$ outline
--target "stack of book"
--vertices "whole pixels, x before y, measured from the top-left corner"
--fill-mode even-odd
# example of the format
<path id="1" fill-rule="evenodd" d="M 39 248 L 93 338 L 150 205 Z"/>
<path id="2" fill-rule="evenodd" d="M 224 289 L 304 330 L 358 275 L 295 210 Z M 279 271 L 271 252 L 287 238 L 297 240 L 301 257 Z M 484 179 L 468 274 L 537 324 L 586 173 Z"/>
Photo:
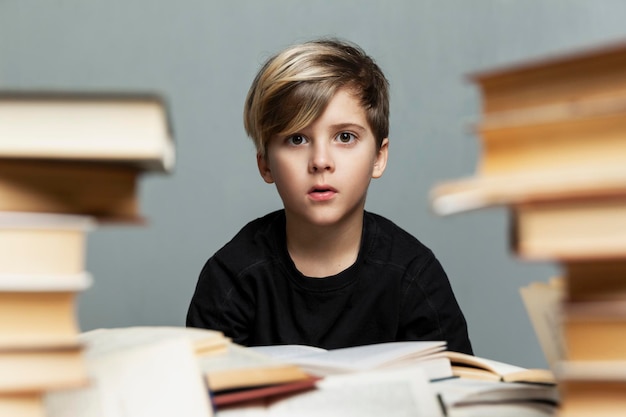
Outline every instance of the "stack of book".
<path id="1" fill-rule="evenodd" d="M 532 261 L 552 261 L 562 268 L 561 284 L 543 286 L 558 304 L 557 338 L 561 338 L 564 352 L 551 351 L 559 363 L 555 367 L 561 395 L 560 417 L 585 415 L 604 416 L 622 416 L 626 401 L 626 343 L 622 332 L 626 327 L 626 43 L 619 43 L 476 74 L 471 77 L 482 93 L 483 109 L 477 129 L 483 147 L 476 174 L 467 178 L 440 184 L 432 191 L 432 208 L 442 215 L 497 205 L 505 205 L 511 213 L 511 251 L 521 259 Z M 524 291 L 534 294 L 541 286 L 532 286 Z"/>
<path id="2" fill-rule="evenodd" d="M 0 409 L 3 415 L 41 415 L 41 397 L 45 391 L 73 387 L 87 383 L 87 376 L 82 355 L 82 345 L 77 341 L 78 327 L 75 309 L 76 294 L 90 286 L 90 278 L 84 268 L 86 234 L 93 224 L 89 216 L 15 212 L 0 212 L 0 393 Z"/>
<path id="3" fill-rule="evenodd" d="M 44 395 L 50 391 L 88 385 L 90 380 L 84 359 L 84 347 L 78 337 L 80 332 L 76 306 L 77 295 L 90 286 L 91 278 L 86 269 L 87 234 L 102 222 L 141 222 L 142 218 L 137 199 L 137 184 L 140 174 L 148 171 L 169 172 L 173 166 L 174 148 L 165 103 L 156 96 L 116 94 L 1 92 L 0 97 L 0 415 L 26 417 L 45 416 Z"/>

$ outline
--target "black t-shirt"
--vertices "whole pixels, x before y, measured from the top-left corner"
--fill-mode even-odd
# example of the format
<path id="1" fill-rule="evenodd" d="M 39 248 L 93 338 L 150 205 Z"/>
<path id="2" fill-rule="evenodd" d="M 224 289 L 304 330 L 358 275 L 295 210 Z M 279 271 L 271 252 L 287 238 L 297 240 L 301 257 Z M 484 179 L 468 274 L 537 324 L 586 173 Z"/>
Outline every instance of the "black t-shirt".
<path id="1" fill-rule="evenodd" d="M 279 344 L 306 344 L 329 349 L 391 341 L 418 340 L 446 340 L 449 350 L 472 353 L 466 322 L 443 269 L 431 251 L 415 238 L 388 220 L 376 214 L 365 212 L 361 247 L 355 264 L 336 275 L 323 278 L 306 277 L 297 270 L 287 251 L 284 210 L 279 210 L 249 223 L 228 243 L 209 259 L 202 270 L 187 315 L 187 326 L 219 330 L 239 344 L 249 346 Z"/>

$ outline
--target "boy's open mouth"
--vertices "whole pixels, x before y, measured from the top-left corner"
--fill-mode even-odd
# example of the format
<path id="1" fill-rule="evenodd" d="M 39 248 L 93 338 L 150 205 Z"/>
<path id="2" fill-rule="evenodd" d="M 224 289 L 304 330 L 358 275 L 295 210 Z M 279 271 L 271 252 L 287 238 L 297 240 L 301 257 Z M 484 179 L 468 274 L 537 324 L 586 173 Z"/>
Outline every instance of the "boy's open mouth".
<path id="1" fill-rule="evenodd" d="M 308 195 L 313 199 L 319 201 L 327 200 L 332 198 L 338 192 L 333 187 L 322 185 L 324 186 L 316 186 L 310 189 Z"/>
<path id="2" fill-rule="evenodd" d="M 308 192 L 311 193 L 326 193 L 330 192 L 335 193 L 336 191 L 333 187 L 327 186 L 315 186 Z"/>

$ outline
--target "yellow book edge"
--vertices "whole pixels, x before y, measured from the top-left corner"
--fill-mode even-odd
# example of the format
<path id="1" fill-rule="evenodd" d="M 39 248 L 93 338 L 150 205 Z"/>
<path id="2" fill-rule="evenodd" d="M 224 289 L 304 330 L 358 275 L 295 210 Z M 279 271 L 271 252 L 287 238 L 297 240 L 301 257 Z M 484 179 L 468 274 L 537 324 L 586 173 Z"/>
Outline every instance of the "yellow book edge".
<path id="1" fill-rule="evenodd" d="M 449 215 L 488 207 L 515 204 L 536 201 L 543 201 L 560 198 L 574 198 L 592 195 L 605 195 L 626 194 L 626 167 L 599 171 L 579 170 L 564 170 L 529 173 L 477 175 L 440 183 L 431 190 L 430 197 L 431 209 L 438 215 Z"/>
<path id="2" fill-rule="evenodd" d="M 487 380 L 491 380 L 509 382 L 523 382 L 547 384 L 556 384 L 556 379 L 554 374 L 551 370 L 539 368 L 526 368 L 506 363 L 453 351 L 446 351 L 446 355 L 450 360 L 452 365 L 453 375 L 460 377 Z"/>

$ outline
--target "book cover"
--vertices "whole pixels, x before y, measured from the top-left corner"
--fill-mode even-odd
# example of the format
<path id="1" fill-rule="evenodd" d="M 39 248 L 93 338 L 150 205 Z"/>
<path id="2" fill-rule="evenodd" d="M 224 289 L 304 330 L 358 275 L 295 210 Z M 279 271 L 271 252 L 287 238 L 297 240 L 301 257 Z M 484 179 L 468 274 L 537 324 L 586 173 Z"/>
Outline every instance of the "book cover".
<path id="1" fill-rule="evenodd" d="M 138 169 L 161 172 L 169 172 L 173 169 L 175 156 L 172 129 L 167 103 L 163 97 L 151 93 L 81 92 L 27 91 L 2 91 L 0 95 L 0 158 L 29 159 L 83 160 L 121 163 L 133 166 Z"/>

